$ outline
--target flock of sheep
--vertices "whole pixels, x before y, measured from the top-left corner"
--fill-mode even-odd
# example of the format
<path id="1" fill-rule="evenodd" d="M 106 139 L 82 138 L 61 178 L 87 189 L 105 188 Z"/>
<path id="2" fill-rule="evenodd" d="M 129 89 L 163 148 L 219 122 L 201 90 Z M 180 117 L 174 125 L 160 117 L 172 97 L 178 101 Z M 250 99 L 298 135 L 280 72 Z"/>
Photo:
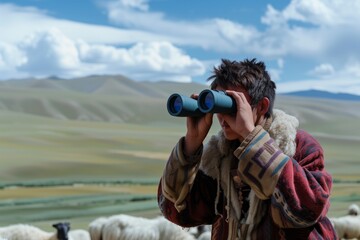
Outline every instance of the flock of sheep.
<path id="1" fill-rule="evenodd" d="M 70 230 L 70 223 L 57 223 L 52 226 L 57 230 L 51 233 L 43 231 L 37 227 L 25 224 L 18 224 L 2 227 L 0 227 L 0 240 L 145 240 L 196 240 L 210 240 L 210 227 L 206 226 L 197 227 L 197 228 L 184 229 L 170 222 L 161 216 L 151 219 L 121 214 L 108 217 L 100 217 L 92 221 L 89 225 L 88 231 L 80 229 Z"/>
<path id="2" fill-rule="evenodd" d="M 208 226 L 200 226 L 196 228 L 184 229 L 170 222 L 161 216 L 151 219 L 141 217 L 137 217 L 123 214 L 106 217 L 100 217 L 92 221 L 89 225 L 88 231 L 80 229 L 70 230 L 70 223 L 57 223 L 52 226 L 57 230 L 51 233 L 46 232 L 34 226 L 23 224 L 18 224 L 2 227 L 0 227 L 0 240 L 145 240 L 197 240 L 210 240 L 211 236 L 211 228 Z M 350 205 L 346 216 L 330 219 L 338 235 L 339 239 L 360 239 L 360 209 L 357 204 Z"/>

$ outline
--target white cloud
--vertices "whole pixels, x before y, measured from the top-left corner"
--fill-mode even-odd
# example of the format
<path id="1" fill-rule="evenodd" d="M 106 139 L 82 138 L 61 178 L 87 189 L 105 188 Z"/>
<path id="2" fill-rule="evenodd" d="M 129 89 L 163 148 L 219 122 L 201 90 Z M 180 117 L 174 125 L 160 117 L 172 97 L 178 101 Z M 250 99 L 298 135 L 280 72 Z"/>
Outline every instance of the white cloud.
<path id="1" fill-rule="evenodd" d="M 317 76 L 321 78 L 331 75 L 333 75 L 335 72 L 334 68 L 331 64 L 325 63 L 324 63 L 317 66 L 312 70 L 310 71 L 310 75 Z"/>
<path id="2" fill-rule="evenodd" d="M 272 68 L 269 68 L 268 71 L 270 76 L 272 80 L 272 81 L 276 82 L 280 81 L 281 77 L 281 70 Z"/>
<path id="3" fill-rule="evenodd" d="M 288 6 L 283 11 L 278 11 L 270 5 L 268 6 L 268 10 L 262 21 L 269 25 L 279 25 L 293 21 L 297 21 L 312 24 L 316 26 L 326 26 L 330 27 L 347 25 L 351 25 L 355 26 L 360 19 L 360 17 L 358 13 L 360 8 L 360 2 L 356 0 L 349 0 L 345 1 L 339 0 L 292 0 Z"/>
<path id="4" fill-rule="evenodd" d="M 26 62 L 19 67 L 19 69 L 41 77 L 51 75 L 55 75 L 68 77 L 72 75 L 72 71 L 76 71 L 80 67 L 80 63 L 77 49 L 73 41 L 68 38 L 58 29 L 51 29 L 46 32 L 40 32 L 34 33 L 25 39 L 19 44 L 19 48 L 23 51 L 27 58 Z"/>
<path id="5" fill-rule="evenodd" d="M 26 59 L 23 53 L 16 47 L 10 44 L 2 43 L 0 41 L 0 67 L 4 67 L 3 68 L 7 67 L 11 68 L 19 66 L 25 62 L 27 60 Z"/>
<path id="6" fill-rule="evenodd" d="M 272 68 L 268 68 L 268 71 L 270 76 L 273 81 L 277 82 L 281 81 L 281 76 L 283 72 L 283 69 L 285 64 L 284 59 L 280 58 L 276 60 L 276 62 L 277 66 Z"/>
<path id="7" fill-rule="evenodd" d="M 204 74 L 205 68 L 203 64 L 198 60 L 192 58 L 185 54 L 179 49 L 167 42 L 138 43 L 128 49 L 122 48 L 116 48 L 111 46 L 97 45 L 90 45 L 83 41 L 79 41 L 78 45 L 80 53 L 80 58 L 85 62 L 95 64 L 106 64 L 107 66 L 104 71 L 116 73 L 120 72 L 139 80 L 158 80 L 163 79 L 181 81 L 191 81 L 191 76 L 195 76 Z"/>
<path id="8" fill-rule="evenodd" d="M 82 40 L 73 41 L 58 29 L 54 28 L 47 31 L 36 32 L 25 38 L 16 45 L 4 44 L 0 44 L 0 69 L 5 70 L 9 73 L 17 71 L 21 72 L 21 76 L 27 75 L 28 76 L 43 77 L 51 75 L 55 75 L 65 78 L 96 74 L 124 74 L 136 80 L 158 80 L 191 81 L 192 77 L 204 74 L 205 68 L 203 64 L 198 60 L 190 57 L 169 42 L 154 42 L 138 43 L 128 48 L 123 48 L 99 44 L 90 44 Z M 2 75 L 0 78 L 4 79 Z"/>
<path id="9" fill-rule="evenodd" d="M 136 8 L 141 10 L 144 11 L 148 10 L 149 6 L 148 7 L 147 1 L 143 0 L 121 0 L 117 2 L 127 8 Z"/>
<path id="10" fill-rule="evenodd" d="M 178 45 L 187 46 L 193 46 L 200 47 L 204 49 L 211 49 L 211 51 L 226 52 L 234 52 L 246 51 L 245 45 L 250 44 L 252 40 L 262 37 L 255 27 L 244 25 L 224 19 L 217 18 L 215 19 L 205 19 L 196 21 L 174 20 L 169 20 L 163 12 L 152 12 L 148 5 L 141 8 L 137 7 L 131 8 L 129 4 L 125 5 L 123 0 L 110 0 L 102 4 L 108 12 L 109 20 L 122 27 L 130 28 L 148 32 L 156 33 L 163 36 L 166 36 L 168 40 Z"/>
<path id="11" fill-rule="evenodd" d="M 56 28 L 73 40 L 82 39 L 89 43 L 110 44 L 133 44 L 140 41 L 153 41 L 168 40 L 169 38 L 165 35 L 140 30 L 122 29 L 113 27 L 90 24 L 86 24 L 67 20 L 57 19 L 50 16 L 45 12 L 33 7 L 21 7 L 10 4 L 0 4 L 0 13 L 1 19 L 6 19 L 6 21 L 0 21 L 1 37 L 1 42 L 12 43 L 17 43 L 35 32 L 47 31 L 52 28 Z"/>
<path id="12" fill-rule="evenodd" d="M 346 65 L 343 70 L 344 74 L 346 74 L 350 76 L 354 76 L 360 83 L 360 60 L 355 60 L 351 59 Z"/>
<path id="13" fill-rule="evenodd" d="M 354 42 L 360 42 L 360 31 L 357 26 L 360 19 L 359 10 L 360 12 L 360 1 L 356 0 L 340 1 L 342 0 L 316 0 L 312 1 L 304 0 L 292 0 L 288 6 L 282 10 L 277 10 L 269 4 L 267 10 L 261 21 L 268 26 L 265 32 L 267 33 L 263 42 L 273 49 L 269 54 L 274 54 L 278 51 L 283 55 L 291 55 L 309 59 L 317 59 L 321 61 L 331 58 L 332 61 L 344 62 L 352 51 L 360 51 L 360 46 Z M 355 49 L 349 50 L 348 46 L 355 46 Z"/>
<path id="14" fill-rule="evenodd" d="M 17 68 L 26 62 L 26 58 L 25 56 L 17 47 L 10 44 L 2 43 L 0 41 L 0 71 L 1 73 L 0 78 L 4 79 L 25 77 L 25 75 L 18 71 Z"/>
<path id="15" fill-rule="evenodd" d="M 311 23 L 315 25 L 321 25 L 332 20 L 336 15 L 331 7 L 322 0 L 315 0 L 311 1 L 301 0 L 292 0 L 288 6 L 282 11 L 277 10 L 270 5 L 268 5 L 267 13 L 265 15 L 262 19 L 262 22 L 268 25 L 280 25 L 287 24 L 291 20 L 295 20 L 297 21 Z"/>

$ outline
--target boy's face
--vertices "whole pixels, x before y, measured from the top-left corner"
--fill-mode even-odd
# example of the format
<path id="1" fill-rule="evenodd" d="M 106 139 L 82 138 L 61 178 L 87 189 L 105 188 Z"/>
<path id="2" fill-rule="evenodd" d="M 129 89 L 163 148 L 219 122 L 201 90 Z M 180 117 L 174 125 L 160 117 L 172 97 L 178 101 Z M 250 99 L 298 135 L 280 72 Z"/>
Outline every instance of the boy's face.
<path id="1" fill-rule="evenodd" d="M 218 113 L 216 114 L 220 125 L 222 129 L 227 140 L 234 140 L 239 139 L 243 140 L 242 137 L 232 130 L 227 122 L 226 122 L 223 117 L 225 115 L 221 113 Z M 219 86 L 215 88 L 217 89 L 216 90 L 226 91 L 224 90 L 231 90 L 239 92 L 242 92 L 245 96 L 249 105 L 250 105 L 251 99 L 251 98 L 248 93 L 244 88 L 240 87 L 230 87 L 224 88 L 220 86 Z M 255 111 L 253 111 L 253 115 L 254 123 L 256 118 Z M 235 116 L 230 116 L 234 118 L 237 116 L 233 115 Z"/>

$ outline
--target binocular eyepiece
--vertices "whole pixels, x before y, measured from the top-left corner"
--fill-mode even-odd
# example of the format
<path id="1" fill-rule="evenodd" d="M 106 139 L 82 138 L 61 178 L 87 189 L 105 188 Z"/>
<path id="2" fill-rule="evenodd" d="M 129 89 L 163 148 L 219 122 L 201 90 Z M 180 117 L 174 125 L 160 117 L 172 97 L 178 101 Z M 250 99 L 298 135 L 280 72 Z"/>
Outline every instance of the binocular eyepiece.
<path id="1" fill-rule="evenodd" d="M 172 94 L 168 99 L 167 104 L 167 109 L 170 115 L 174 116 L 183 117 L 181 116 L 197 117 L 201 116 L 207 113 L 227 113 L 227 114 L 236 112 L 236 103 L 234 99 L 228 95 L 223 91 L 213 90 L 209 90 L 207 89 L 202 91 L 199 95 L 197 100 L 177 93 Z"/>

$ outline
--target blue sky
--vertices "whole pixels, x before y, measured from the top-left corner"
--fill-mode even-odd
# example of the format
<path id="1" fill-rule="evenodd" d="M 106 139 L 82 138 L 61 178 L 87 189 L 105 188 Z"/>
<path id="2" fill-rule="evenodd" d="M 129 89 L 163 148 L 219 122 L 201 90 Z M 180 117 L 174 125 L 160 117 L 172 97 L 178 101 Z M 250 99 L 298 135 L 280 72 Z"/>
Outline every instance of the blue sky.
<path id="1" fill-rule="evenodd" d="M 15 79 L 30 77 L 42 78 L 49 76 L 57 76 L 63 78 L 71 78 L 97 74 L 121 74 L 138 81 L 152 81 L 165 80 L 186 82 L 191 81 L 205 83 L 213 67 L 217 65 L 221 58 L 240 60 L 247 58 L 256 58 L 266 63 L 271 76 L 277 85 L 278 92 L 313 89 L 360 94 L 360 17 L 360 0 L 285 0 L 269 1 L 209 0 L 205 1 L 193 0 L 57 0 L 0 0 L 0 80 Z"/>

